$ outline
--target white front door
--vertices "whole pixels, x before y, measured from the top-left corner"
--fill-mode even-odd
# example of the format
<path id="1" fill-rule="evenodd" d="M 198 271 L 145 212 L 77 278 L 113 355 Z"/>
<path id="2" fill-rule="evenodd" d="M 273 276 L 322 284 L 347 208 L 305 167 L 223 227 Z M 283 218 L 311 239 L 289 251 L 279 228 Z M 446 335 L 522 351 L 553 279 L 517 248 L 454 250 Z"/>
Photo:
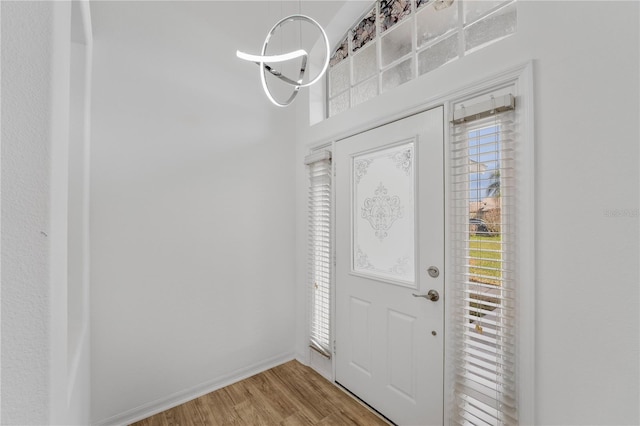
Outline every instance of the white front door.
<path id="1" fill-rule="evenodd" d="M 440 425 L 443 421 L 443 378 L 444 252 L 443 149 L 443 108 L 439 107 L 336 142 L 335 154 L 336 188 L 336 381 L 395 423 L 402 425 Z M 432 290 L 439 295 L 439 300 L 430 300 L 427 294 Z"/>

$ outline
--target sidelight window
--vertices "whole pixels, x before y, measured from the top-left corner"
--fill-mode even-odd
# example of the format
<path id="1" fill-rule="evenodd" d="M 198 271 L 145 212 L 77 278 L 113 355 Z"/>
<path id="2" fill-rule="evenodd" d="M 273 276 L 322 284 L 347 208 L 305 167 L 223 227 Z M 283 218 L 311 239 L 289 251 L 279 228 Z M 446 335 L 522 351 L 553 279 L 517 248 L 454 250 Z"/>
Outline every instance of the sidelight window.
<path id="1" fill-rule="evenodd" d="M 515 261 L 516 243 L 515 208 L 518 191 L 515 174 L 518 137 L 514 111 L 516 99 L 509 94 L 466 107 L 457 108 L 452 124 L 451 167 L 452 196 L 454 220 L 452 240 L 453 251 L 454 317 L 454 339 L 453 364 L 455 369 L 453 391 L 454 402 L 451 417 L 454 424 L 510 425 L 518 424 L 517 355 L 516 266 Z"/>
<path id="2" fill-rule="evenodd" d="M 332 267 L 331 220 L 331 193 L 332 189 L 331 168 L 331 153 L 325 150 L 321 150 L 310 155 L 305 158 L 309 173 L 308 202 L 308 283 L 310 298 L 311 313 L 310 324 L 310 347 L 330 359 L 330 308 Z"/>

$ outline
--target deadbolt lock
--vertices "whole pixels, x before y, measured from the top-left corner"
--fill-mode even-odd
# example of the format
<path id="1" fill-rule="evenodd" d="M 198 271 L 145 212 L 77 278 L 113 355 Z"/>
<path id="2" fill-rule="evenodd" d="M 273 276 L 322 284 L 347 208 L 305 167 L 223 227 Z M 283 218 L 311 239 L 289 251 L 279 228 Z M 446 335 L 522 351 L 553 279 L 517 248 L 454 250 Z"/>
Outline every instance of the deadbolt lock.
<path id="1" fill-rule="evenodd" d="M 435 278 L 439 276 L 439 270 L 437 267 L 433 266 L 430 266 L 427 271 L 430 277 Z"/>

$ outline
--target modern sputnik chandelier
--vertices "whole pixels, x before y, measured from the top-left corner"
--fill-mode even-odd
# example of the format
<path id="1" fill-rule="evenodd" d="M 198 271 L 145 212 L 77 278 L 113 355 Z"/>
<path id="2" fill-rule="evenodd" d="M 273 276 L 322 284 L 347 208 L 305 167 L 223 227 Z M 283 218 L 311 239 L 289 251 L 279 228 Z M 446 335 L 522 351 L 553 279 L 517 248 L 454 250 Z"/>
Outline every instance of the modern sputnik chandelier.
<path id="1" fill-rule="evenodd" d="M 294 14 L 281 19 L 273 26 L 265 38 L 260 55 L 256 55 L 245 53 L 238 50 L 236 53 L 238 58 L 255 63 L 260 67 L 260 76 L 263 89 L 268 99 L 275 105 L 279 107 L 286 107 L 292 103 L 301 88 L 311 86 L 320 80 L 327 70 L 330 58 L 330 47 L 328 38 L 325 31 L 319 23 L 308 16 L 300 14 Z M 307 69 L 307 65 L 309 53 L 303 49 L 299 49 L 294 51 L 277 55 L 266 55 L 268 45 L 271 38 L 279 28 L 288 23 L 296 21 L 306 22 L 316 27 L 321 34 L 324 42 L 325 58 L 321 71 L 312 79 L 305 83 L 303 82 Z M 292 87 L 292 93 L 286 101 L 280 102 L 273 96 L 267 84 L 266 74 L 268 72 L 286 84 Z M 279 71 L 268 64 L 281 63 L 296 59 L 301 58 L 301 63 L 299 75 L 295 78 L 290 78 L 284 75 Z"/>

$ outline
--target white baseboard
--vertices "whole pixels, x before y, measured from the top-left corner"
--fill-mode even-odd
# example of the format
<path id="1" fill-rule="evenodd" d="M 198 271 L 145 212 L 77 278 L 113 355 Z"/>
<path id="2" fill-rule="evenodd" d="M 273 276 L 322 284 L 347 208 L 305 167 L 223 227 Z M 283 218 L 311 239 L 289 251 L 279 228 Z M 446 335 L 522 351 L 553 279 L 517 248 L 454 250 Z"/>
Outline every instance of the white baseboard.
<path id="1" fill-rule="evenodd" d="M 125 412 L 94 423 L 95 426 L 124 426 L 141 420 L 182 404 L 209 393 L 287 362 L 295 359 L 294 353 L 285 353 L 224 375 L 212 380 L 202 383 L 191 388 L 180 391 L 132 409 Z"/>
<path id="2" fill-rule="evenodd" d="M 303 365 L 308 366 L 309 364 L 309 358 L 308 353 L 301 353 L 297 351 L 296 351 L 295 355 L 295 359 Z"/>

